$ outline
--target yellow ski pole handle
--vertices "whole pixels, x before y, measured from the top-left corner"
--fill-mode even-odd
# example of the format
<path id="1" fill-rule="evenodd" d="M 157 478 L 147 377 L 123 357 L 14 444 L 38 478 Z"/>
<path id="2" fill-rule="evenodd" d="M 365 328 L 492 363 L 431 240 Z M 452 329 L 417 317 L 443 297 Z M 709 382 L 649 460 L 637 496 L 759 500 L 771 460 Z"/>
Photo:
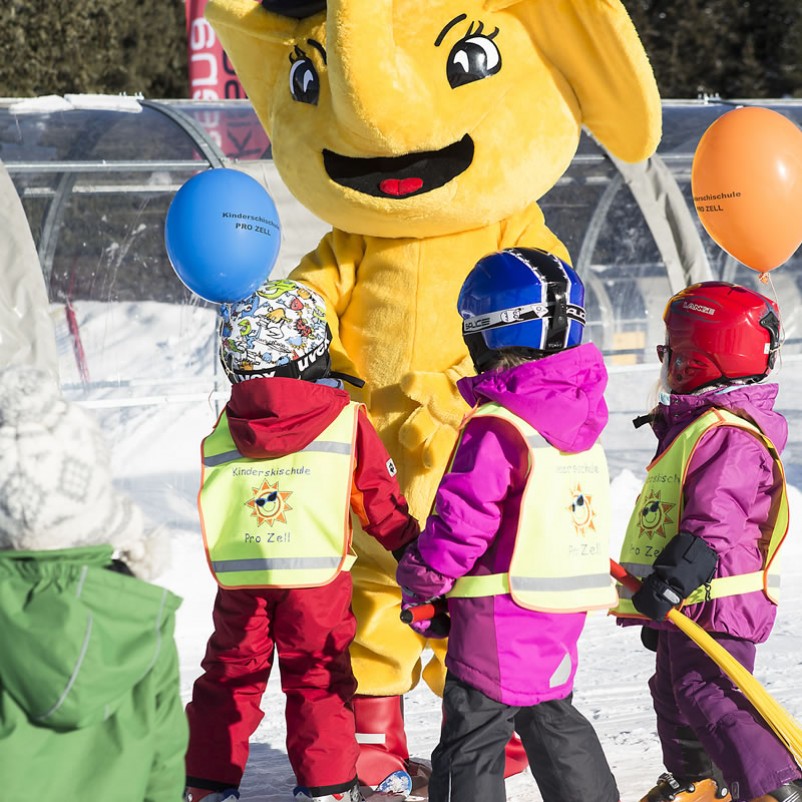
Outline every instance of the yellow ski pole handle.
<path id="1" fill-rule="evenodd" d="M 715 662 L 740 690 L 792 755 L 798 765 L 802 766 L 802 729 L 795 720 L 746 668 L 742 665 L 707 632 L 676 608 L 672 608 L 666 618 L 692 640 Z M 610 563 L 610 573 L 616 580 L 629 589 L 635 591 L 640 587 L 640 580 L 611 558 Z"/>

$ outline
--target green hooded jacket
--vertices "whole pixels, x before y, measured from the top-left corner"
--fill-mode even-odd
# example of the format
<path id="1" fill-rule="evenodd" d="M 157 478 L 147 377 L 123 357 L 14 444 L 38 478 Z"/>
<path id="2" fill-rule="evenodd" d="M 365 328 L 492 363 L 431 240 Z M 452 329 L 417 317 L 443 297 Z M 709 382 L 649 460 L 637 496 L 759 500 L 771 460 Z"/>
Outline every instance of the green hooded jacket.
<path id="1" fill-rule="evenodd" d="M 9 799 L 107 800 L 111 802 L 181 802 L 184 785 L 184 762 L 188 733 L 180 692 L 177 652 L 174 640 L 175 612 L 181 600 L 165 589 L 111 570 L 112 547 L 93 546 L 63 550 L 27 552 L 0 550 L 0 794 Z"/>

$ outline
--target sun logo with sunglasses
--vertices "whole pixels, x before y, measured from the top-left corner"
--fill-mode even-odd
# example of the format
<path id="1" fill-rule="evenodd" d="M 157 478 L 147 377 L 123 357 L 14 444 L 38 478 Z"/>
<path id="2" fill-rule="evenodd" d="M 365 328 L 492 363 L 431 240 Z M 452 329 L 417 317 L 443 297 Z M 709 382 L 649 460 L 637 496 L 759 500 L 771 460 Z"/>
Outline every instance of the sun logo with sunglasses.
<path id="1" fill-rule="evenodd" d="M 661 491 L 651 490 L 646 494 L 638 514 L 639 533 L 653 540 L 655 536 L 667 538 L 667 526 L 675 523 L 669 514 L 677 504 L 661 501 Z"/>
<path id="2" fill-rule="evenodd" d="M 292 495 L 292 491 L 280 491 L 277 482 L 274 486 L 265 480 L 261 486 L 252 488 L 254 496 L 246 502 L 246 506 L 250 507 L 252 516 L 257 519 L 257 527 L 266 522 L 270 526 L 277 522 L 286 523 L 285 513 L 293 508 L 287 502 L 287 498 Z"/>
<path id="3" fill-rule="evenodd" d="M 567 508 L 571 515 L 576 534 L 582 536 L 587 536 L 588 533 L 596 530 L 595 521 L 596 513 L 592 505 L 592 497 L 583 492 L 582 487 L 578 484 L 571 489 L 571 503 Z"/>

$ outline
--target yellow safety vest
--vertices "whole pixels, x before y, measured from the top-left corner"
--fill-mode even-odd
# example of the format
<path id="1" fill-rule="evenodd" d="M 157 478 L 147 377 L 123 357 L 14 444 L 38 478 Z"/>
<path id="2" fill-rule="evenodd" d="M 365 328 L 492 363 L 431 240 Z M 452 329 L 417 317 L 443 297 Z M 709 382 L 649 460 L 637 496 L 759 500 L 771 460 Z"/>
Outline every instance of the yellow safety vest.
<path id="1" fill-rule="evenodd" d="M 683 488 L 688 467 L 693 454 L 703 435 L 712 429 L 721 426 L 737 427 L 749 432 L 764 443 L 772 456 L 778 491 L 772 505 L 771 519 L 762 534 L 759 546 L 763 557 L 763 568 L 757 572 L 717 578 L 695 590 L 682 603 L 693 604 L 716 598 L 743 594 L 760 590 L 776 604 L 779 591 L 779 567 L 775 560 L 788 528 L 788 503 L 784 471 L 776 447 L 755 425 L 726 410 L 713 408 L 707 411 L 686 427 L 674 440 L 647 468 L 647 477 L 630 519 L 622 548 L 620 562 L 632 574 L 642 579 L 652 573 L 654 562 L 670 540 L 678 534 L 683 512 Z M 632 591 L 619 587 L 620 602 L 612 612 L 619 617 L 644 618 L 634 607 L 631 601 Z"/>
<path id="2" fill-rule="evenodd" d="M 350 548 L 351 538 L 350 498 L 355 456 L 354 452 L 359 404 L 351 402 L 318 437 L 302 450 L 278 458 L 250 459 L 240 455 L 231 436 L 225 408 L 212 432 L 202 443 L 202 475 L 198 503 L 206 553 L 210 568 L 219 585 L 226 588 L 291 588 L 321 586 L 330 582 L 343 570 L 349 570 L 354 561 Z"/>
<path id="3" fill-rule="evenodd" d="M 457 580 L 448 597 L 473 597 L 510 594 L 518 606 L 538 611 L 564 613 L 609 608 L 616 604 L 617 596 L 609 571 L 610 504 L 608 471 L 605 455 L 599 443 L 581 453 L 562 452 L 552 446 L 528 423 L 500 405 L 491 403 L 476 409 L 463 424 L 473 417 L 494 417 L 513 423 L 528 447 L 528 473 L 522 500 L 511 564 L 508 573 L 462 577 Z"/>

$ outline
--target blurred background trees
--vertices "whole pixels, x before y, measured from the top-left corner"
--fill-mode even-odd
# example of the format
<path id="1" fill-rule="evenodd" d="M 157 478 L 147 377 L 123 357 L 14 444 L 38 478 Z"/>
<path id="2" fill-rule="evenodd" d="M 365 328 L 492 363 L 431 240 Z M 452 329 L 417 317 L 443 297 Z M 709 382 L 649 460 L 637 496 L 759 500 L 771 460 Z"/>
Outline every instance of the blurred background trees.
<path id="1" fill-rule="evenodd" d="M 701 94 L 718 94 L 726 98 L 765 98 L 802 97 L 802 2 L 797 0 L 623 0 L 648 51 L 663 98 L 694 98 Z"/>
<path id="2" fill-rule="evenodd" d="M 0 97 L 17 97 L 77 93 L 141 94 L 149 98 L 188 97 L 186 32 L 183 0 L 136 0 L 132 2 L 113 2 L 109 0 L 51 0 L 45 3 L 36 3 L 29 0 L 2 0 L 0 6 Z"/>
<path id="3" fill-rule="evenodd" d="M 114 3 L 109 0 L 53 0 L 44 4 L 21 0 L 3 0 L 0 9 L 0 96 L 13 97 L 75 93 L 140 93 L 148 98 L 175 98 L 188 96 L 186 33 L 183 0 L 139 0 L 129 3 Z M 802 1 L 793 0 L 624 0 L 649 54 L 664 98 L 694 98 L 704 93 L 730 98 L 761 98 L 802 97 Z"/>

